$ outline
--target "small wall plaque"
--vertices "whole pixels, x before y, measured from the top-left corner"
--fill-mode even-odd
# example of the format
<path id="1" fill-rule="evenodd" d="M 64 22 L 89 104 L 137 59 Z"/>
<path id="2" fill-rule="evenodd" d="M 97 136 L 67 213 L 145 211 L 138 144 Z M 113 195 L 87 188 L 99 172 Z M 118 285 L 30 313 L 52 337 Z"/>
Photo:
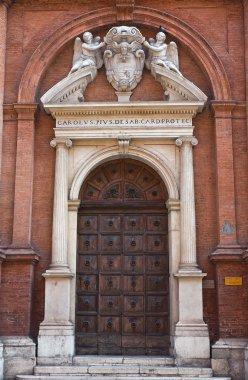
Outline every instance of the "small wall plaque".
<path id="1" fill-rule="evenodd" d="M 225 277 L 225 285 L 232 286 L 241 286 L 243 282 L 242 279 L 242 277 Z"/>

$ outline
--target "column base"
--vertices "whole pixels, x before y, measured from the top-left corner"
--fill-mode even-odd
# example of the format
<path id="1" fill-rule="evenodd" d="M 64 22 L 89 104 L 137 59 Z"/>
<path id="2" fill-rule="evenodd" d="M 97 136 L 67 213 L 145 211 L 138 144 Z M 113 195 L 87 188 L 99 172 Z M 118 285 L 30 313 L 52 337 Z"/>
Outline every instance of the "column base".
<path id="1" fill-rule="evenodd" d="M 45 315 L 44 320 L 40 325 L 38 341 L 38 357 L 51 358 L 55 357 L 66 358 L 74 356 L 74 327 L 70 320 L 70 285 L 73 274 L 64 269 L 58 270 L 49 269 L 43 275 L 45 278 Z"/>
<path id="2" fill-rule="evenodd" d="M 39 363 L 41 363 L 43 358 L 47 364 L 46 358 L 55 358 L 55 357 L 60 359 L 60 364 L 64 363 L 68 363 L 68 358 L 70 362 L 70 358 L 74 355 L 75 348 L 74 333 L 74 328 L 72 324 L 49 324 L 44 322 L 40 324 L 40 329 L 38 339 L 38 353 Z"/>
<path id="3" fill-rule="evenodd" d="M 210 367 L 210 343 L 208 329 L 207 325 L 203 323 L 201 324 L 185 324 L 180 322 L 176 324 L 175 337 L 175 353 L 176 363 L 180 366 L 185 365 L 206 367 Z"/>
<path id="4" fill-rule="evenodd" d="M 62 265 L 54 264 L 50 264 L 49 269 L 45 272 L 48 273 L 71 273 L 68 265 L 66 264 Z"/>
<path id="5" fill-rule="evenodd" d="M 191 275 L 198 274 L 202 274 L 202 272 L 198 265 L 196 264 L 197 265 L 184 264 L 180 264 L 180 266 L 178 272 L 179 276 L 181 274 L 193 274 Z"/>

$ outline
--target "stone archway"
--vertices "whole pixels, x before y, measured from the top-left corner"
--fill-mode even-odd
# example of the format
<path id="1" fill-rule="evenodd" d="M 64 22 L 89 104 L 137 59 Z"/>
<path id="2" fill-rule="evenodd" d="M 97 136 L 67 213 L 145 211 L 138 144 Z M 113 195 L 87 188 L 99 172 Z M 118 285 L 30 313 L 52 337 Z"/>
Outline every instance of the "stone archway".
<path id="1" fill-rule="evenodd" d="M 86 30 L 92 30 L 98 27 L 112 25 L 116 17 L 116 13 L 115 9 L 111 7 L 97 10 L 84 14 L 73 20 L 57 30 L 46 40 L 38 47 L 29 61 L 22 78 L 19 89 L 18 100 L 19 103 L 27 103 L 34 102 L 39 83 L 46 69 L 61 48 L 69 41 Z M 231 100 L 231 92 L 230 87 L 226 73 L 222 63 L 213 50 L 207 43 L 205 39 L 186 23 L 170 14 L 159 11 L 152 8 L 136 6 L 135 5 L 132 22 L 138 25 L 142 24 L 152 26 L 158 29 L 160 25 L 165 25 L 168 32 L 182 42 L 200 62 L 210 79 L 213 89 L 215 99 Z"/>

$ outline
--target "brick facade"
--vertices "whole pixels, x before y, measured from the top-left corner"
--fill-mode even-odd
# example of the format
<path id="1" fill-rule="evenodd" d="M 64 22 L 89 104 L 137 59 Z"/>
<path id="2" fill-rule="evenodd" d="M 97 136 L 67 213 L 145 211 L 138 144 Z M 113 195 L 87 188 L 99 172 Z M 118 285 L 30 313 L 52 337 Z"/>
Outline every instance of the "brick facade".
<path id="1" fill-rule="evenodd" d="M 241 0 L 229 1 L 208 0 L 154 1 L 149 0 L 123 1 L 106 0 L 99 2 L 84 0 L 67 1 L 57 0 L 16 0 L 8 10 L 5 75 L 3 140 L 2 149 L 2 180 L 0 190 L 0 203 L 1 213 L 0 236 L 1 247 L 6 257 L 2 264 L 2 281 L 0 291 L 0 335 L 29 335 L 36 340 L 44 309 L 44 280 L 41 276 L 51 263 L 52 213 L 55 153 L 49 144 L 54 135 L 54 120 L 38 105 L 40 97 L 50 88 L 69 73 L 71 63 L 74 37 L 89 29 L 103 37 L 113 24 L 127 23 L 137 26 L 145 37 L 154 36 L 160 24 L 169 32 L 168 39 L 177 42 L 180 54 L 180 69 L 185 77 L 197 85 L 209 98 L 207 106 L 194 120 L 195 132 L 199 144 L 194 150 L 195 189 L 197 234 L 197 256 L 200 267 L 207 275 L 204 288 L 204 318 L 209 326 L 211 341 L 215 342 L 220 338 L 248 338 L 248 301 L 246 251 L 248 244 L 248 196 L 246 90 L 248 81 L 245 74 L 245 59 L 248 53 L 248 26 L 244 25 L 246 6 Z M 102 67 L 95 81 L 88 86 L 85 95 L 86 101 L 115 101 L 115 95 Z M 132 101 L 160 100 L 163 93 L 161 87 L 146 70 L 142 81 L 134 92 Z M 243 277 L 242 286 L 225 286 L 225 277 Z M 226 222 L 231 225 L 233 233 L 227 234 L 223 228 Z M 22 253 L 28 255 L 24 261 L 21 257 Z"/>

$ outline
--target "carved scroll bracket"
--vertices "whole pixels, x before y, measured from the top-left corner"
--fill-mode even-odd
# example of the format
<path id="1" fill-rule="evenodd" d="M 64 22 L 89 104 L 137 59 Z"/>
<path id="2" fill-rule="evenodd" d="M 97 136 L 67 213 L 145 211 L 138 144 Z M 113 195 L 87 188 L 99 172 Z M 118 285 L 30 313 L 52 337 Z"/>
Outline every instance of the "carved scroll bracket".
<path id="1" fill-rule="evenodd" d="M 128 154 L 129 150 L 129 147 L 131 139 L 129 136 L 121 135 L 117 137 L 119 148 L 120 155 L 121 154 Z"/>

